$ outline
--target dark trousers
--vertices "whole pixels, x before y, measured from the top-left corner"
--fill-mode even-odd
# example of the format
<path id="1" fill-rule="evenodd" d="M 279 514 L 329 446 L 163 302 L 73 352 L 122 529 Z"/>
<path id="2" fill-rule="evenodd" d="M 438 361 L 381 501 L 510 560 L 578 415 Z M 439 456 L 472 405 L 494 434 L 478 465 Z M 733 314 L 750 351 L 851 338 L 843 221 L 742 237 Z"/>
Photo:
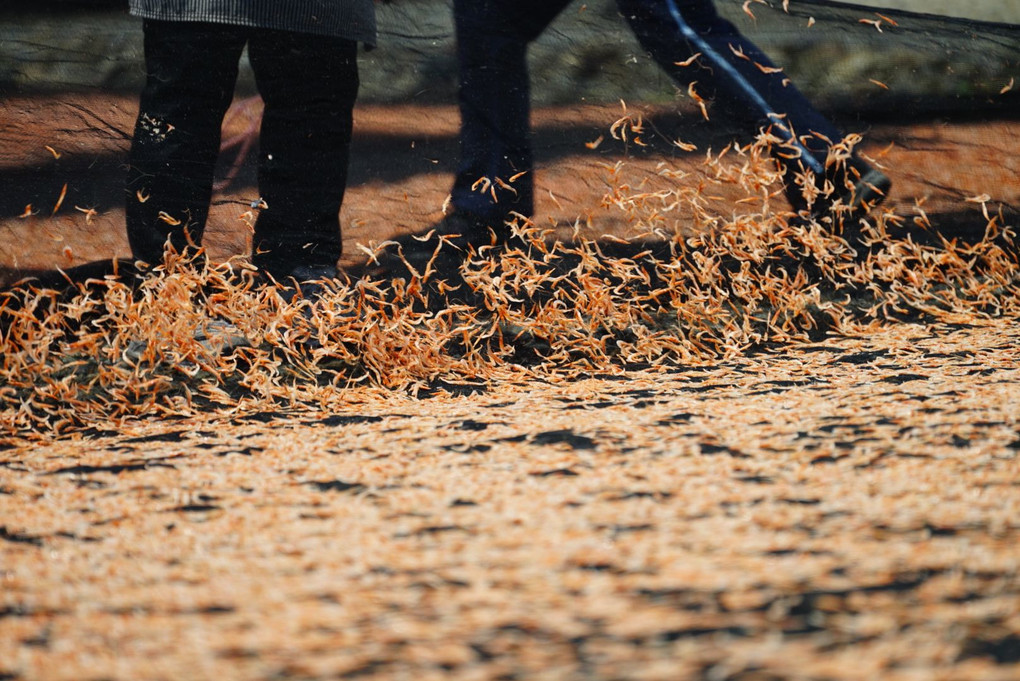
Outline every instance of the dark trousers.
<path id="1" fill-rule="evenodd" d="M 221 140 L 221 124 L 232 99 L 241 53 L 246 44 L 258 87 L 265 105 L 261 127 L 258 172 L 259 192 L 266 206 L 255 221 L 252 262 L 276 276 L 284 276 L 296 267 L 334 266 L 341 254 L 339 214 L 346 186 L 353 110 L 358 88 L 357 45 L 351 41 L 308 34 L 197 22 L 144 21 L 146 80 L 131 149 L 126 212 L 128 236 L 134 258 L 153 264 L 160 263 L 167 238 L 179 252 L 201 244 L 212 193 L 214 171 Z"/>
<path id="2" fill-rule="evenodd" d="M 538 37 L 570 0 L 454 0 L 457 46 L 460 73 L 461 159 L 451 197 L 455 208 L 490 221 L 502 221 L 511 210 L 530 216 L 533 211 L 532 151 L 529 139 L 530 97 L 526 52 L 528 44 Z M 757 133 L 758 126 L 778 123 L 772 130 L 800 151 L 800 163 L 821 175 L 828 145 L 818 134 L 837 142 L 843 134 L 813 108 L 809 101 L 780 72 L 766 73 L 774 64 L 730 23 L 718 15 L 712 0 L 617 0 L 618 7 L 644 48 L 684 90 L 695 80 L 697 93 L 713 100 L 712 114 L 735 118 Z M 473 187 L 480 178 L 500 179 L 510 187 L 494 183 L 495 195 Z M 697 62 L 686 68 L 676 65 L 701 52 Z M 508 178 L 526 172 L 510 184 Z M 742 52 L 748 59 L 739 58 L 733 50 Z"/>

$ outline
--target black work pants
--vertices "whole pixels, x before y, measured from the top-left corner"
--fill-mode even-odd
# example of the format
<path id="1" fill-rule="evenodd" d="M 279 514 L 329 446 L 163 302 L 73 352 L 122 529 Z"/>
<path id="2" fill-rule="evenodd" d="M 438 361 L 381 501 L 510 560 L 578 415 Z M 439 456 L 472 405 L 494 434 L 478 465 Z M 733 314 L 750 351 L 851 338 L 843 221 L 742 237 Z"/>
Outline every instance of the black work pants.
<path id="1" fill-rule="evenodd" d="M 490 221 L 502 221 L 512 210 L 529 216 L 533 210 L 532 150 L 530 144 L 530 96 L 526 52 L 528 44 L 537 38 L 571 0 L 454 0 L 458 58 L 460 71 L 461 159 L 452 193 L 454 207 Z M 842 136 L 752 42 L 718 14 L 712 0 L 617 0 L 618 8 L 641 43 L 663 69 L 685 90 L 695 80 L 697 93 L 713 100 L 712 114 L 732 118 L 748 126 L 749 132 L 779 122 L 772 130 L 803 153 L 798 161 L 821 175 L 828 145 L 824 138 L 837 142 Z M 480 192 L 476 184 L 480 178 L 490 179 L 492 190 Z M 701 56 L 690 67 L 677 66 L 699 52 Z"/>
<path id="2" fill-rule="evenodd" d="M 357 45 L 353 41 L 316 35 L 200 22 L 144 21 L 146 80 L 131 148 L 126 213 L 128 236 L 134 258 L 154 265 L 160 262 L 167 239 L 180 252 L 200 245 L 209 210 L 216 161 L 220 147 L 222 122 L 233 96 L 241 53 L 246 44 L 259 91 L 265 105 L 261 127 L 258 172 L 259 193 L 265 204 L 255 223 L 252 262 L 280 278 L 298 267 L 334 266 L 341 254 L 339 212 L 346 186 L 353 110 L 358 88 Z"/>

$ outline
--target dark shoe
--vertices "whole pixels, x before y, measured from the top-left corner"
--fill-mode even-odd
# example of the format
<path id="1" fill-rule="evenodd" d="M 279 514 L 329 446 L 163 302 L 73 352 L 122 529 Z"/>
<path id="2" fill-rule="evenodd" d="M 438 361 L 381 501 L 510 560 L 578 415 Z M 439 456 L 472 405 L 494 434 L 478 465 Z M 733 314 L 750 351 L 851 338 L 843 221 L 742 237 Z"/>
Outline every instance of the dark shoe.
<path id="1" fill-rule="evenodd" d="M 455 212 L 448 215 L 424 232 L 403 236 L 393 240 L 370 266 L 370 272 L 376 276 L 399 277 L 409 274 L 422 280 L 439 279 L 453 280 L 459 277 L 461 263 L 475 255 L 484 255 L 487 250 L 500 246 L 508 240 L 510 229 L 504 224 L 497 224 L 466 212 Z"/>
<path id="2" fill-rule="evenodd" d="M 838 209 L 842 206 L 853 215 L 865 215 L 885 200 L 891 187 L 891 180 L 882 172 L 858 158 L 854 157 L 848 161 L 835 182 L 838 200 L 831 203 L 830 209 Z"/>
<path id="3" fill-rule="evenodd" d="M 290 303 L 299 299 L 304 299 L 313 302 L 321 297 L 326 290 L 328 282 L 336 280 L 341 274 L 336 266 L 306 266 L 302 265 L 295 268 L 280 278 L 272 276 L 278 287 L 278 292 L 285 302 Z"/>
<path id="4" fill-rule="evenodd" d="M 321 302 L 329 291 L 335 291 L 341 273 L 336 266 L 318 265 L 320 266 L 297 266 L 282 277 L 270 276 L 276 287 L 276 293 L 286 305 L 299 305 L 296 317 L 292 317 L 291 331 L 295 332 L 270 343 L 281 353 L 281 357 L 293 356 L 295 352 L 311 352 L 321 348 L 320 329 L 316 321 L 317 311 L 322 309 Z"/>
<path id="5" fill-rule="evenodd" d="M 473 248 L 477 251 L 486 246 L 495 246 L 505 241 L 510 231 L 503 220 L 487 220 L 467 212 L 455 211 L 433 225 L 430 231 L 434 232 L 434 236 L 443 238 L 450 245 L 463 251 Z"/>
<path id="6" fill-rule="evenodd" d="M 787 196 L 796 212 L 802 216 L 817 220 L 833 215 L 838 219 L 842 217 L 862 218 L 886 199 L 892 183 L 885 174 L 858 157 L 854 156 L 843 162 L 835 164 L 827 171 L 821 187 L 815 187 L 815 192 L 808 192 L 787 178 Z M 817 194 L 812 202 L 806 197 L 809 193 Z"/>

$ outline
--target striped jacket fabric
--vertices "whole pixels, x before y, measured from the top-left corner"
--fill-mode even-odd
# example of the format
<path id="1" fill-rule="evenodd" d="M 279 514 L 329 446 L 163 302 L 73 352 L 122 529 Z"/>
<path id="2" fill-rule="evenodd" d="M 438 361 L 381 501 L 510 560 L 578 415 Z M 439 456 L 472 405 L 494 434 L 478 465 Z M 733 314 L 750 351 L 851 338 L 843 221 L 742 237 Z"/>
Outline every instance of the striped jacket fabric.
<path id="1" fill-rule="evenodd" d="M 374 45 L 376 40 L 375 14 L 373 0 L 130 0 L 130 13 L 141 18 L 169 21 L 202 21 L 310 33 L 347 39 Z"/>

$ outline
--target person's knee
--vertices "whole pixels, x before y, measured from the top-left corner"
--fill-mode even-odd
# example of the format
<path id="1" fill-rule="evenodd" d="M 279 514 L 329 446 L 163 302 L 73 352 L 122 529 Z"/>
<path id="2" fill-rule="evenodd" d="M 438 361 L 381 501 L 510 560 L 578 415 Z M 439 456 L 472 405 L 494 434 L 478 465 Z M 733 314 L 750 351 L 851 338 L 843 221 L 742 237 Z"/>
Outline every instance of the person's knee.
<path id="1" fill-rule="evenodd" d="M 327 110 L 336 115 L 352 108 L 356 99 L 360 84 L 357 61 L 357 43 L 345 39 L 273 31 L 271 35 L 260 35 L 249 44 L 249 51 L 258 89 L 268 109 L 298 109 L 302 107 Z"/>
<path id="2" fill-rule="evenodd" d="M 481 47 L 493 40 L 514 41 L 527 44 L 536 39 L 567 4 L 569 0 L 456 0 L 454 4 L 454 16 L 459 40 L 473 42 Z"/>
<path id="3" fill-rule="evenodd" d="M 238 63 L 244 44 L 244 37 L 233 27 L 193 22 L 146 21 L 144 30 L 147 79 L 142 95 L 142 106 L 152 113 L 185 113 L 199 107 L 209 110 L 226 110 L 231 100 L 238 71 Z"/>

